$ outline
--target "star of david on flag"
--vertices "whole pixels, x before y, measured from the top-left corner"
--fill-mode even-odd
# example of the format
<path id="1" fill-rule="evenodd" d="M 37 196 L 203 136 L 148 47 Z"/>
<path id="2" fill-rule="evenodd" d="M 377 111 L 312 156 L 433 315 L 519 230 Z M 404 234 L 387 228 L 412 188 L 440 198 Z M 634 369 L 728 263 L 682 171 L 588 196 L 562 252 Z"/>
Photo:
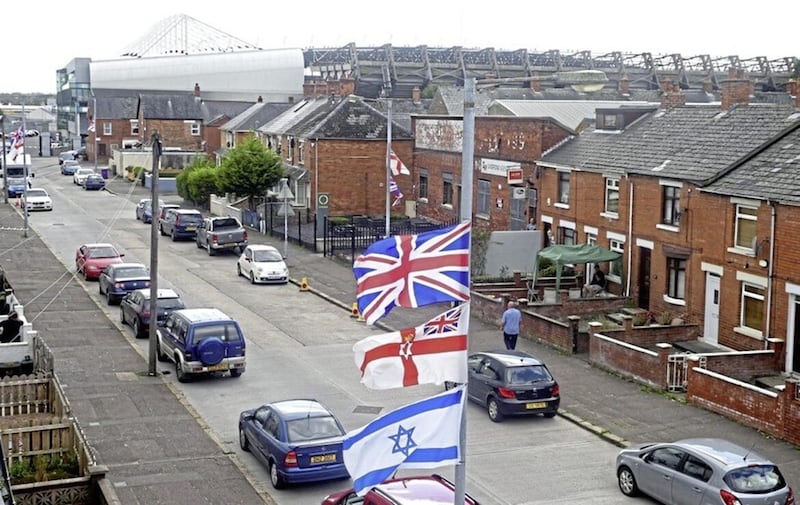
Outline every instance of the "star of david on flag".
<path id="1" fill-rule="evenodd" d="M 410 171 L 397 156 L 393 150 L 390 150 L 390 167 L 392 175 L 396 176 L 401 175 L 410 175 Z"/>
<path id="2" fill-rule="evenodd" d="M 357 305 L 368 325 L 387 315 L 395 306 L 413 308 L 440 302 L 469 300 L 469 243 L 471 223 L 467 221 L 457 225 L 416 235 L 400 235 L 374 242 L 354 263 L 354 273 L 357 283 Z"/>
<path id="3" fill-rule="evenodd" d="M 354 491 L 363 496 L 371 487 L 388 479 L 400 468 L 428 469 L 458 463 L 460 459 L 459 443 L 461 419 L 465 395 L 463 385 L 437 395 L 399 408 L 379 417 L 362 428 L 348 432 L 343 441 L 343 461 L 354 483 Z"/>
<path id="4" fill-rule="evenodd" d="M 353 347 L 355 362 L 362 375 L 361 382 L 370 389 L 386 389 L 411 386 L 419 384 L 442 384 L 446 381 L 460 383 L 467 382 L 467 341 L 469 318 L 469 303 L 464 303 L 445 312 L 417 327 L 368 337 L 357 342 Z"/>

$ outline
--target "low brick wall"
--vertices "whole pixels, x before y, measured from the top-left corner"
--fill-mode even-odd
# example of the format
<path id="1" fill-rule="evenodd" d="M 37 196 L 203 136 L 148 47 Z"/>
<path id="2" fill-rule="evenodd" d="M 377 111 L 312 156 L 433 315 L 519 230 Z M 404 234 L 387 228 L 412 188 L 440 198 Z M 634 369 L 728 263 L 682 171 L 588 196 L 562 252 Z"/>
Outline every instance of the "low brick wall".
<path id="1" fill-rule="evenodd" d="M 601 325 L 597 323 L 590 323 L 590 329 L 588 334 L 589 344 L 589 360 L 592 364 L 601 368 L 613 371 L 618 374 L 636 381 L 647 384 L 660 389 L 665 389 L 667 385 L 667 368 L 668 356 L 676 351 L 668 344 L 660 344 L 657 351 L 647 349 L 609 336 L 611 332 L 600 333 Z"/>
<path id="2" fill-rule="evenodd" d="M 706 369 L 737 380 L 749 381 L 755 377 L 775 375 L 779 373 L 778 358 L 773 350 L 764 350 L 760 351 L 744 351 L 710 354 L 706 354 Z"/>

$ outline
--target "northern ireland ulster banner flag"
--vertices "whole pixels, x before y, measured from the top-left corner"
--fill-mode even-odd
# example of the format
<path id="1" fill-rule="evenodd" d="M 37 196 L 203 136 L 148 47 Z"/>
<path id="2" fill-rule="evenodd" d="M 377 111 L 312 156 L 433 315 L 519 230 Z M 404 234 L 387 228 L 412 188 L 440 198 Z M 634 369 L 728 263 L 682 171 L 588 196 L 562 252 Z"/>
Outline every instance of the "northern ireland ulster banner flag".
<path id="1" fill-rule="evenodd" d="M 464 303 L 449 310 L 420 326 L 369 337 L 358 342 L 353 347 L 356 365 L 361 370 L 362 376 L 361 382 L 371 389 L 386 389 L 404 387 L 420 384 L 442 384 L 446 381 L 467 383 L 467 340 L 469 321 L 469 303 Z"/>

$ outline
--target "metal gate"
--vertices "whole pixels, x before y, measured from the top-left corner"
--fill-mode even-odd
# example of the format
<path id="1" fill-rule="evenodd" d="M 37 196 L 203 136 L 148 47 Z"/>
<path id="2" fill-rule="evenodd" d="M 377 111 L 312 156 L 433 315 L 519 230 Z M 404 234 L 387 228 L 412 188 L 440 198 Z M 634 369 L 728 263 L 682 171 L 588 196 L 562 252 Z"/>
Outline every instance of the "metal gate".
<path id="1" fill-rule="evenodd" d="M 706 368 L 707 357 L 703 356 L 699 356 L 689 353 L 683 354 L 674 354 L 668 356 L 667 371 L 667 389 L 671 392 L 685 392 L 687 387 L 687 375 L 690 357 L 697 359 L 697 366 L 701 368 Z"/>

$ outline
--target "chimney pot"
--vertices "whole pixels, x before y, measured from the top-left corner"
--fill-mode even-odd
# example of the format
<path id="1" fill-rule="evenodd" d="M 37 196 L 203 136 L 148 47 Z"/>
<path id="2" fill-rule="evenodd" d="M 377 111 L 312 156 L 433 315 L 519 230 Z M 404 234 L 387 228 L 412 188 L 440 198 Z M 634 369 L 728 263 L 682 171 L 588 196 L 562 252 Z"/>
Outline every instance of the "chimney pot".
<path id="1" fill-rule="evenodd" d="M 200 95 L 200 88 L 199 83 L 195 83 L 194 87 L 193 94 L 195 97 L 199 97 Z"/>

